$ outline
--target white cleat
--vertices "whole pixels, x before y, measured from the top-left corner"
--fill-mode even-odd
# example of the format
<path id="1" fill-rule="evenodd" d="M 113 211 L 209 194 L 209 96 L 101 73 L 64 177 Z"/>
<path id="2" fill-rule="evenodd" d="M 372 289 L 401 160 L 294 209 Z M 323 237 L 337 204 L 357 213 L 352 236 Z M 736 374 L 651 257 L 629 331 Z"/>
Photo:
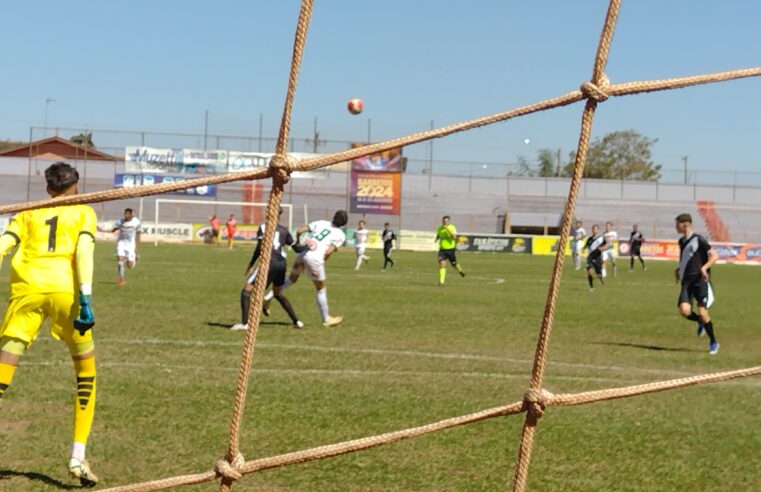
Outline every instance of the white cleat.
<path id="1" fill-rule="evenodd" d="M 299 329 L 304 328 L 305 325 L 304 324 L 302 321 L 298 320 L 293 325 L 293 327 Z"/>
<path id="2" fill-rule="evenodd" d="M 229 329 L 232 331 L 244 331 L 248 330 L 248 325 L 246 324 L 240 323 L 236 323 Z"/>
<path id="3" fill-rule="evenodd" d="M 80 461 L 72 457 L 69 462 L 69 476 L 80 480 L 80 485 L 83 487 L 93 487 L 98 483 L 99 479 L 92 471 L 89 464 L 86 460 Z"/>
<path id="4" fill-rule="evenodd" d="M 330 327 L 339 325 L 342 321 L 342 316 L 335 316 L 337 317 L 330 316 L 323 322 L 323 326 L 327 328 Z"/>

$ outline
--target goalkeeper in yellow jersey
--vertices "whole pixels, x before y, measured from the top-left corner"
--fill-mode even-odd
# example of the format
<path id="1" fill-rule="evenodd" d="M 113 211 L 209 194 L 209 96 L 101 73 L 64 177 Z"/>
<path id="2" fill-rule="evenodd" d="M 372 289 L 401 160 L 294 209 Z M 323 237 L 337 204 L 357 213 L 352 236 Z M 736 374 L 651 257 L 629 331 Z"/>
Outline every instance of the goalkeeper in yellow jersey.
<path id="1" fill-rule="evenodd" d="M 24 352 L 36 338 L 44 321 L 49 318 L 51 335 L 65 343 L 73 359 L 77 383 L 71 456 L 68 466 L 70 476 L 78 478 L 83 486 L 93 486 L 98 480 L 85 460 L 85 450 L 93 419 L 96 393 L 96 375 L 93 339 L 91 329 L 95 324 L 91 301 L 93 268 L 94 236 L 96 229 L 96 214 L 89 205 L 73 205 L 38 209 L 21 212 L 12 218 L 5 232 L 0 238 L 0 259 L 17 248 L 11 260 L 10 301 L 0 328 L 0 398 L 7 392 L 17 366 Z M 58 162 L 51 165 L 45 172 L 48 193 L 53 197 L 77 194 L 78 171 L 66 163 Z"/>

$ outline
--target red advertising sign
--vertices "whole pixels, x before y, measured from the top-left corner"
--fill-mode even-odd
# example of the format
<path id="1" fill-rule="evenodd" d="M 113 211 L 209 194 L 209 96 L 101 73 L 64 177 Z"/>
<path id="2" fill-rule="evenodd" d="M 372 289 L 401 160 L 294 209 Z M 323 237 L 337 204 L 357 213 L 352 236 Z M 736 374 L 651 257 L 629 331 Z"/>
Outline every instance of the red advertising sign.
<path id="1" fill-rule="evenodd" d="M 400 211 L 401 197 L 401 175 L 397 173 L 358 172 L 352 171 L 351 177 L 350 213 L 398 215 Z"/>
<path id="2" fill-rule="evenodd" d="M 761 263 L 761 244 L 728 243 L 722 242 L 711 243 L 711 245 L 718 253 L 720 260 L 731 262 L 756 262 Z M 676 240 L 654 240 L 644 242 L 641 247 L 641 254 L 643 258 L 655 258 L 679 260 L 680 254 L 678 243 Z M 630 247 L 628 243 L 623 241 L 619 243 L 618 251 L 620 256 L 630 256 Z"/>

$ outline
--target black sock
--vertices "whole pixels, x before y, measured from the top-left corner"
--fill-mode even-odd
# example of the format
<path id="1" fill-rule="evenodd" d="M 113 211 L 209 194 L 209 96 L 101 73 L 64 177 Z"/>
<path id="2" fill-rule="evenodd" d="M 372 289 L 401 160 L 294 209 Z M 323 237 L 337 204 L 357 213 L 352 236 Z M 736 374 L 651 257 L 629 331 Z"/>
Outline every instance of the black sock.
<path id="1" fill-rule="evenodd" d="M 242 324 L 247 324 L 248 315 L 250 308 L 250 299 L 251 293 L 243 288 L 241 291 L 241 314 Z"/>
<path id="2" fill-rule="evenodd" d="M 633 255 L 630 259 L 630 269 L 633 269 L 634 267 L 634 257 Z"/>
<path id="3" fill-rule="evenodd" d="M 590 288 L 593 288 L 593 276 L 588 274 L 588 283 Z"/>
<path id="4" fill-rule="evenodd" d="M 294 325 L 298 320 L 298 319 L 288 299 L 284 295 L 280 294 L 275 294 L 274 296 L 289 316 Z"/>
<path id="5" fill-rule="evenodd" d="M 708 322 L 704 324 L 704 327 L 705 331 L 709 338 L 711 343 L 715 343 L 716 341 L 715 335 L 714 333 L 712 321 L 708 321 Z"/>
<path id="6" fill-rule="evenodd" d="M 644 260 L 640 257 L 639 256 L 639 260 L 644 270 L 645 267 L 645 263 Z"/>
<path id="7" fill-rule="evenodd" d="M 602 286 L 603 284 L 604 286 L 604 277 L 603 279 L 602 275 L 598 275 L 598 278 Z"/>
<path id="8" fill-rule="evenodd" d="M 695 312 L 692 312 L 685 318 L 692 321 L 699 321 L 700 318 L 699 317 Z"/>

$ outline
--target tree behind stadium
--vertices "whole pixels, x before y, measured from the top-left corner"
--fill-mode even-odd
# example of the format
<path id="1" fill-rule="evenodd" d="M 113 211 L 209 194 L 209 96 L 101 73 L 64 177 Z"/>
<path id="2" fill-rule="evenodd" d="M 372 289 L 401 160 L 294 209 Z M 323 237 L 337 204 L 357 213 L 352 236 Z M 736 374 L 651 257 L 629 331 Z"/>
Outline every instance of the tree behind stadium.
<path id="1" fill-rule="evenodd" d="M 588 151 L 584 177 L 596 179 L 616 179 L 646 181 L 657 181 L 660 177 L 661 165 L 655 164 L 652 160 L 652 147 L 658 140 L 648 138 L 633 130 L 626 130 L 609 133 L 591 143 Z M 570 176 L 575 156 L 572 151 L 569 162 L 565 166 L 563 171 L 564 176 Z"/>

